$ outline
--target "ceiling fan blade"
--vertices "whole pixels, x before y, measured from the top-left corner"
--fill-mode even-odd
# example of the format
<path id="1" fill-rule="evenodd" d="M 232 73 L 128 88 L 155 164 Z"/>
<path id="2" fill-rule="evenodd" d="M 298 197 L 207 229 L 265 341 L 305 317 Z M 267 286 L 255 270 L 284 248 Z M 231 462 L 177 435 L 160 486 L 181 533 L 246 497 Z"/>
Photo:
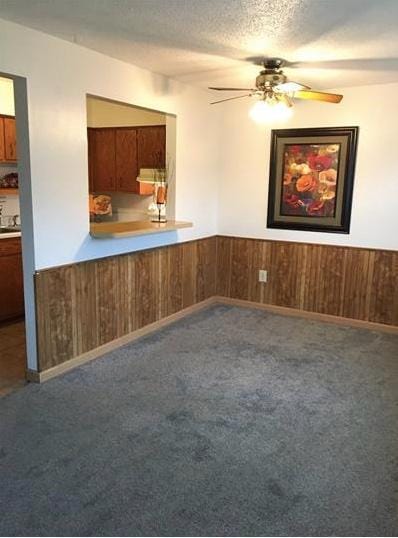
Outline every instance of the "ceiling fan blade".
<path id="1" fill-rule="evenodd" d="M 343 96 L 338 94 L 327 93 L 310 90 L 301 90 L 294 92 L 293 97 L 301 99 L 314 100 L 323 101 L 333 103 L 338 103 L 342 100 Z"/>
<path id="2" fill-rule="evenodd" d="M 273 89 L 279 92 L 286 93 L 292 93 L 296 92 L 300 90 L 310 90 L 310 87 L 302 84 L 291 81 L 290 82 L 286 82 L 281 84 L 276 85 Z"/>
<path id="3" fill-rule="evenodd" d="M 245 97 L 249 97 L 252 95 L 250 94 L 245 94 L 247 95 L 242 95 L 229 98 L 225 99 L 210 103 L 211 105 L 221 103 L 227 101 L 228 101 Z"/>
<path id="4" fill-rule="evenodd" d="M 249 88 L 234 88 L 216 87 L 209 87 L 207 88 L 211 90 L 224 91 L 256 91 L 255 89 Z"/>
<path id="5" fill-rule="evenodd" d="M 344 70 L 376 71 L 396 71 L 398 68 L 398 57 L 391 57 L 387 58 L 375 58 L 328 60 L 314 61 L 297 61 L 289 65 L 293 67 L 309 69 L 321 69 Z"/>

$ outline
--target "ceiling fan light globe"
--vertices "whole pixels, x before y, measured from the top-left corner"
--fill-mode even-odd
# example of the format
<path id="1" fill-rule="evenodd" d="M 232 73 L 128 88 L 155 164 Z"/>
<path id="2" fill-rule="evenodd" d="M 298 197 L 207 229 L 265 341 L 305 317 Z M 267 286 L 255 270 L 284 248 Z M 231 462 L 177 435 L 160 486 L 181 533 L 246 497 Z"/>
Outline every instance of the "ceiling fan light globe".
<path id="1" fill-rule="evenodd" d="M 284 93 L 292 94 L 300 90 L 306 89 L 310 89 L 309 87 L 295 82 L 284 82 L 286 83 L 276 85 L 274 89 L 279 92 Z"/>
<path id="2" fill-rule="evenodd" d="M 258 124 L 266 124 L 284 121 L 288 120 L 292 114 L 292 108 L 282 101 L 277 101 L 273 99 L 258 100 L 249 110 L 249 117 Z"/>

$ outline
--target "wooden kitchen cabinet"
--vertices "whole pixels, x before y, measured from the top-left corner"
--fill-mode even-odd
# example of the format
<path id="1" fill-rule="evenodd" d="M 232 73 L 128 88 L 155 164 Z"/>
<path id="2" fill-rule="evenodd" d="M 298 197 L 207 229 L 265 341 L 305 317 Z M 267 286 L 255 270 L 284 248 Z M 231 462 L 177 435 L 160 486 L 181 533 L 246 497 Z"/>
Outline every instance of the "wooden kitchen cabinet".
<path id="1" fill-rule="evenodd" d="M 116 129 L 116 178 L 117 176 L 116 186 L 118 191 L 131 192 L 136 192 L 137 190 L 138 163 L 137 156 L 137 129 Z"/>
<path id="2" fill-rule="evenodd" d="M 2 117 L 0 117 L 0 161 L 4 161 L 5 159 L 5 142 L 4 123 L 4 118 Z"/>
<path id="3" fill-rule="evenodd" d="M 116 134 L 114 129 L 102 128 L 96 128 L 94 129 L 88 129 L 89 165 L 90 182 L 95 192 L 100 191 L 116 191 L 116 169 L 115 165 L 116 161 L 115 144 Z"/>
<path id="4" fill-rule="evenodd" d="M 16 123 L 15 118 L 5 117 L 4 120 L 4 127 L 5 149 L 5 161 L 17 161 L 16 132 Z"/>
<path id="5" fill-rule="evenodd" d="M 90 192 L 128 192 L 145 195 L 151 195 L 154 188 L 150 185 L 139 183 L 137 179 L 140 168 L 159 168 L 165 166 L 165 154 L 166 134 L 165 125 L 160 126 L 99 128 L 88 128 L 88 149 L 89 183 Z"/>
<path id="6" fill-rule="evenodd" d="M 88 166 L 89 188 L 90 193 L 94 191 L 94 171 L 95 149 L 95 134 L 93 130 L 89 128 L 87 131 L 88 149 Z"/>
<path id="7" fill-rule="evenodd" d="M 21 238 L 12 238 L 0 239 L 0 321 L 21 317 L 24 315 L 23 273 L 22 268 Z"/>
<path id="8" fill-rule="evenodd" d="M 165 166 L 166 129 L 164 125 L 159 126 L 155 126 L 141 127 L 137 128 L 138 156 L 138 168 L 164 168 Z"/>
<path id="9" fill-rule="evenodd" d="M 2 115 L 4 116 L 0 116 L 0 161 L 5 162 L 16 162 L 17 158 L 16 131 L 16 125 L 15 118 L 10 116 L 6 116 Z"/>

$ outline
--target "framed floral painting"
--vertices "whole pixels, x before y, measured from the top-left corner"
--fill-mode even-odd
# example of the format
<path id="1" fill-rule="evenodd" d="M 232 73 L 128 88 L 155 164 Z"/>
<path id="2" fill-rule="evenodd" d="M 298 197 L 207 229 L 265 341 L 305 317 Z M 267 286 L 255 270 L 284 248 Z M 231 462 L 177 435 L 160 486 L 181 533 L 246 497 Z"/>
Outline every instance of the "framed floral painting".
<path id="1" fill-rule="evenodd" d="M 272 130 L 269 193 L 267 227 L 276 228 L 342 233 L 349 233 L 354 174 L 358 133 L 358 127 L 329 127 L 325 128 L 312 128 Z"/>

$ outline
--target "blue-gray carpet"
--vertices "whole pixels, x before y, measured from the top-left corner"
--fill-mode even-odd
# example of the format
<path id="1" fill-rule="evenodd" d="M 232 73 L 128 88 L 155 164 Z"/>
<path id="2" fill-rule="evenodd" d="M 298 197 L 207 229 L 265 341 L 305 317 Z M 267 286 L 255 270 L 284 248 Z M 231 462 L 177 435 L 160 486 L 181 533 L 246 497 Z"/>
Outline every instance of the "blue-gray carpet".
<path id="1" fill-rule="evenodd" d="M 398 467 L 398 336 L 275 315 L 258 310 L 216 305 L 43 385 L 31 385 L 0 400 L 0 535 L 71 536 L 204 536 L 276 536 L 392 536 L 397 535 Z"/>

